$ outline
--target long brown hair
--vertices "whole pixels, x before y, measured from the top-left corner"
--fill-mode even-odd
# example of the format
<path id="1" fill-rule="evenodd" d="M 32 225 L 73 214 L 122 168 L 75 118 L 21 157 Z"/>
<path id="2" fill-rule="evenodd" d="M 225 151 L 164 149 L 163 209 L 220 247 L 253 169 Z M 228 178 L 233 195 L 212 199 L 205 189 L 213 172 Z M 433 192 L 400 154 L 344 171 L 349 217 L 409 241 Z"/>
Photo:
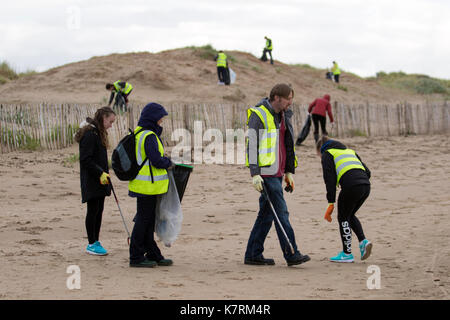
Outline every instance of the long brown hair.
<path id="1" fill-rule="evenodd" d="M 320 137 L 316 143 L 316 152 L 320 154 L 321 149 L 323 145 L 324 144 L 328 141 L 330 140 L 327 135 L 324 135 Z"/>
<path id="2" fill-rule="evenodd" d="M 88 117 L 85 121 L 89 124 L 79 129 L 75 135 L 75 141 L 79 143 L 84 135 L 87 131 L 92 129 L 91 124 L 95 126 L 99 132 L 102 145 L 106 148 L 108 148 L 108 135 L 107 131 L 104 127 L 104 119 L 112 114 L 116 115 L 114 111 L 109 107 L 102 107 L 97 110 L 95 114 L 94 119 Z"/>

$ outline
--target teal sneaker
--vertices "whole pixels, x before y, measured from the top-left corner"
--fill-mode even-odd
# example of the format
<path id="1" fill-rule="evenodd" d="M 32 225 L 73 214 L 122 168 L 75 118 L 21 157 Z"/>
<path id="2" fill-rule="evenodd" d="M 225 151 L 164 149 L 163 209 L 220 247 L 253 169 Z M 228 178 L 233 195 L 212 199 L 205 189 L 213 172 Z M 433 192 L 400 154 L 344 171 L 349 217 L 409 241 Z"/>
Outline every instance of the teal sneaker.
<path id="1" fill-rule="evenodd" d="M 342 251 L 340 252 L 339 252 L 337 256 L 331 257 L 330 260 L 332 262 L 349 263 L 350 263 L 354 262 L 354 258 L 352 254 L 347 254 Z"/>
<path id="2" fill-rule="evenodd" d="M 369 240 L 365 239 L 359 244 L 359 246 L 361 254 L 361 260 L 365 260 L 366 259 L 370 256 L 372 248 L 372 244 Z"/>
<path id="3" fill-rule="evenodd" d="M 86 253 L 93 255 L 98 255 L 100 256 L 107 255 L 107 250 L 103 248 L 99 242 L 98 241 L 93 244 L 88 244 L 87 248 L 86 249 Z"/>

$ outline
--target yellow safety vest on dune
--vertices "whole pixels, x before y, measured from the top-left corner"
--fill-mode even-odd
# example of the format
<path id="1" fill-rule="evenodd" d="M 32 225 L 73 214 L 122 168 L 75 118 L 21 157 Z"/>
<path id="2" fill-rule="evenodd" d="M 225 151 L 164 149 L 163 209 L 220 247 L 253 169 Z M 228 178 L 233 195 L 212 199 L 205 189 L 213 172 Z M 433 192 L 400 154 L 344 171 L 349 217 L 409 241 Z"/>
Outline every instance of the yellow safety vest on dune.
<path id="1" fill-rule="evenodd" d="M 334 161 L 336 170 L 337 178 L 337 185 L 339 185 L 340 178 L 348 171 L 352 169 L 360 169 L 365 171 L 365 169 L 361 162 L 356 155 L 355 151 L 351 149 L 329 149 L 327 150 L 333 157 Z"/>
<path id="2" fill-rule="evenodd" d="M 335 63 L 332 68 L 331 71 L 332 71 L 334 75 L 339 75 L 341 73 L 337 63 Z"/>
<path id="3" fill-rule="evenodd" d="M 127 82 L 126 81 L 125 88 L 123 88 L 118 84 L 123 81 L 117 80 L 119 81 L 114 82 L 114 86 L 116 91 L 118 92 L 122 92 L 124 94 L 129 94 L 133 88 L 132 85 Z"/>
<path id="4" fill-rule="evenodd" d="M 157 168 L 152 165 L 149 165 L 150 161 L 147 159 L 144 166 L 141 169 L 135 179 L 130 181 L 128 187 L 130 191 L 141 194 L 148 195 L 154 195 L 163 194 L 168 191 L 169 180 L 167 170 L 165 169 Z M 152 130 L 143 130 L 136 135 L 136 156 L 137 162 L 140 166 L 147 156 L 145 150 L 145 139 L 152 134 L 156 136 L 158 144 L 158 149 L 162 157 L 164 154 L 164 148 L 158 136 Z M 138 126 L 134 132 L 138 132 L 142 127 Z M 152 183 L 151 171 L 153 175 L 153 181 Z"/>
<path id="5" fill-rule="evenodd" d="M 272 175 L 277 173 L 279 164 L 278 157 L 279 141 L 279 137 L 274 118 L 270 111 L 263 105 L 253 108 L 249 108 L 247 111 L 247 125 L 253 111 L 260 119 L 264 126 L 264 130 L 260 136 L 257 161 L 258 161 L 258 166 L 261 167 L 261 175 Z M 248 153 L 246 153 L 246 166 L 249 167 Z M 295 155 L 295 167 L 297 167 L 297 158 Z M 249 141 L 247 139 L 247 151 Z M 294 147 L 294 154 L 295 152 L 295 145 Z"/>
<path id="6" fill-rule="evenodd" d="M 225 67 L 226 69 L 227 65 L 227 57 L 225 53 L 221 52 L 222 53 L 218 53 L 217 63 L 217 67 Z"/>
<path id="7" fill-rule="evenodd" d="M 267 50 L 271 50 L 273 49 L 273 45 L 271 39 L 267 39 L 266 42 L 266 48 Z"/>

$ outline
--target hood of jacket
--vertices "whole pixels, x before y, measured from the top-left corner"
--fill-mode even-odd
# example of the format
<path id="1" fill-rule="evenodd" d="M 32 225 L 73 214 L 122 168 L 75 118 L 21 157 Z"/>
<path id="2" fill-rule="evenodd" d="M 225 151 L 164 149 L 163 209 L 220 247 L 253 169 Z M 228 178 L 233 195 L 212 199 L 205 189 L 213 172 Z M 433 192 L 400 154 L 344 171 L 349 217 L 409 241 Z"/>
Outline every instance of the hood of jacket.
<path id="1" fill-rule="evenodd" d="M 145 129 L 151 130 L 159 136 L 161 135 L 163 128 L 156 123 L 163 117 L 169 115 L 165 109 L 162 105 L 155 103 L 148 103 L 144 108 L 141 113 L 138 123 L 138 125 Z"/>
<path id="2" fill-rule="evenodd" d="M 336 140 L 328 140 L 328 141 L 324 143 L 320 150 L 322 155 L 326 150 L 331 149 L 347 149 L 347 147 L 342 143 Z"/>
<path id="3" fill-rule="evenodd" d="M 323 98 L 324 99 L 328 101 L 330 101 L 330 95 L 326 94 L 325 94 Z"/>

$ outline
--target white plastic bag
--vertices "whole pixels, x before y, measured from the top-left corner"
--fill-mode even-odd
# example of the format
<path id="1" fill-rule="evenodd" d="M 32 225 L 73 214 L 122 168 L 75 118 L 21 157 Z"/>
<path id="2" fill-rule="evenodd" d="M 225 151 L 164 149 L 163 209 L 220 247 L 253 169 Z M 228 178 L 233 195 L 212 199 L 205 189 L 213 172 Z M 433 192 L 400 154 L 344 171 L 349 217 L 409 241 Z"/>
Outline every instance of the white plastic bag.
<path id="1" fill-rule="evenodd" d="M 231 84 L 235 83 L 236 79 L 236 73 L 230 68 L 229 67 L 230 78 L 230 82 Z"/>
<path id="2" fill-rule="evenodd" d="M 183 217 L 179 198 L 172 170 L 168 170 L 169 184 L 167 193 L 160 195 L 158 198 L 156 206 L 156 219 L 155 230 L 159 239 L 168 247 L 175 241 L 181 229 Z"/>

